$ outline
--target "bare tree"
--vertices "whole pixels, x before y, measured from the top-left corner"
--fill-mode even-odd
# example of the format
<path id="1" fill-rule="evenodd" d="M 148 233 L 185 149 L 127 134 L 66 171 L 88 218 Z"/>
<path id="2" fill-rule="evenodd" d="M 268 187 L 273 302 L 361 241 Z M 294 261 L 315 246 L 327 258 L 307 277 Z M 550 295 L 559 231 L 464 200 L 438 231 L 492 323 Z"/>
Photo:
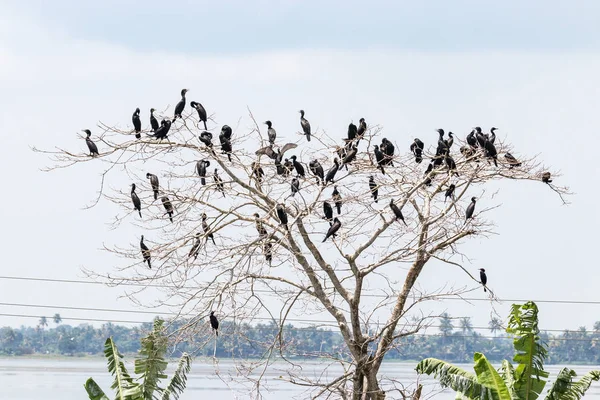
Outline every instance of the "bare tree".
<path id="1" fill-rule="evenodd" d="M 252 382 L 254 397 L 260 397 L 262 375 L 275 358 L 284 359 L 289 365 L 285 379 L 308 389 L 311 396 L 351 399 L 384 399 L 386 391 L 399 390 L 395 380 L 379 374 L 385 356 L 402 337 L 415 333 L 439 316 L 423 315 L 415 324 L 407 316 L 423 301 L 467 290 L 420 288 L 416 283 L 423 269 L 433 259 L 452 265 L 480 290 L 478 272 L 474 276 L 461 264 L 465 257 L 458 249 L 468 238 L 492 234 L 494 224 L 486 219 L 487 212 L 496 207 L 486 192 L 486 184 L 507 179 L 542 184 L 542 174 L 547 171 L 536 158 L 521 156 L 500 139 L 496 140 L 497 164 L 480 148 L 462 152 L 457 149 L 468 144 L 456 136 L 450 150 L 455 166 L 446 160 L 425 174 L 430 159 L 435 159 L 435 145 L 425 147 L 422 163 L 416 163 L 414 155 L 407 152 L 411 139 L 398 143 L 392 162 L 385 165 L 385 175 L 371 152 L 380 139 L 381 128 L 371 125 L 357 143 L 359 150 L 355 160 L 338 171 L 334 181 L 342 197 L 341 213 L 333 212 L 342 224 L 336 236 L 323 240 L 331 224 L 323 216 L 323 201 L 332 201 L 333 184 L 323 186 L 307 168 L 310 161 L 318 160 L 326 172 L 345 144 L 321 131 L 314 132 L 310 144 L 299 131 L 291 142 L 298 145 L 281 156 L 281 162 L 295 154 L 304 165 L 307 177 L 300 177 L 299 192 L 291 197 L 290 183 L 297 174 L 279 175 L 272 159 L 265 154 L 256 156 L 254 151 L 268 145 L 267 136 L 250 112 L 251 128 L 234 128 L 230 155 L 219 144 L 219 128 L 213 128 L 212 147 L 198 140 L 197 115 L 187 111 L 173 123 L 166 139 L 158 141 L 147 129 L 137 141 L 134 132 L 99 123 L 99 133 L 92 137 L 99 149 L 99 156 L 91 157 L 82 142 L 79 150 L 48 150 L 55 163 L 49 170 L 90 162 L 102 171 L 97 205 L 102 197 L 121 207 L 113 226 L 132 221 L 140 228 L 152 259 L 147 263 L 142 256 L 138 235 L 129 244 L 105 248 L 125 260 L 111 276 L 90 275 L 113 284 L 137 282 L 141 288 L 127 294 L 136 301 L 136 294 L 147 287 L 163 287 L 164 296 L 159 303 L 175 307 L 191 321 L 180 331 L 181 337 L 202 334 L 206 342 L 212 339 L 206 318 L 212 309 L 223 320 L 248 322 L 258 315 L 269 315 L 280 330 L 268 344 L 262 360 L 245 362 L 237 371 Z M 346 348 L 338 354 L 326 355 L 344 371 L 332 379 L 328 374 L 310 378 L 294 364 L 284 325 L 291 314 L 326 312 L 342 336 Z M 143 220 L 133 208 L 129 184 L 137 184 Z M 159 199 L 155 200 L 147 175 L 149 171 L 160 178 Z M 201 159 L 210 162 L 203 186 L 196 165 Z M 465 212 L 472 196 L 478 199 L 473 218 L 465 220 Z M 276 205 L 283 205 L 288 217 L 287 227 L 281 224 Z M 162 197 L 167 196 L 174 208 L 172 224 L 169 219 Z M 392 199 L 403 214 L 405 225 L 389 208 Z M 370 175 L 378 187 L 378 202 L 374 202 L 369 182 Z M 547 185 L 563 199 L 569 188 Z M 271 154 L 285 146 L 281 133 Z M 369 297 L 374 286 L 380 288 L 377 298 Z M 444 196 L 451 183 L 456 187 L 452 195 Z M 259 233 L 255 213 L 266 232 Z M 121 185 L 121 189 L 108 189 L 108 182 Z M 434 132 L 431 139 L 422 137 L 427 144 L 437 139 Z M 217 125 L 214 116 L 209 116 L 209 125 Z M 502 156 L 508 152 L 519 157 L 506 158 Z M 127 174 L 129 182 L 118 177 Z M 261 166 L 264 177 L 256 171 Z"/>

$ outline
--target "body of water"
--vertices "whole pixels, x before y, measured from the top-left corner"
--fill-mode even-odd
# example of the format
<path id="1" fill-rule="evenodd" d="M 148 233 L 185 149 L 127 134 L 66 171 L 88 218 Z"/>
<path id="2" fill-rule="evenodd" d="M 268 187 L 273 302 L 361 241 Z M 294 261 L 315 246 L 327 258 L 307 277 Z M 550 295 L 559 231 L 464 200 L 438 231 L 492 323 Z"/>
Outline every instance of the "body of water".
<path id="1" fill-rule="evenodd" d="M 0 360 L 0 400 L 33 400 L 46 399 L 79 400 L 88 398 L 83 383 L 92 376 L 110 398 L 115 398 L 110 388 L 112 378 L 107 371 L 105 359 L 49 359 L 4 358 Z M 252 385 L 238 382 L 243 370 L 238 363 L 228 360 L 220 360 L 216 363 L 209 359 L 198 359 L 193 362 L 186 390 L 180 400 L 203 399 L 220 400 L 247 399 L 256 397 L 256 390 L 252 391 Z M 261 393 L 265 399 L 304 399 L 308 397 L 304 388 L 281 380 L 280 376 L 288 376 L 285 372 L 289 365 L 280 361 L 269 366 L 264 372 L 261 384 Z M 384 364 L 381 373 L 387 377 L 407 387 L 413 388 L 418 378 L 414 371 L 415 363 L 391 362 Z M 341 368 L 320 362 L 302 361 L 294 368 L 296 373 L 315 378 L 319 377 L 331 380 L 342 374 Z M 433 398 L 443 400 L 454 399 L 454 394 L 450 390 L 442 391 L 435 381 L 427 377 L 420 377 L 420 382 L 424 385 L 423 398 Z M 586 399 L 600 399 L 600 383 L 595 383 L 586 395 Z M 600 369 L 596 366 L 572 366 L 581 375 L 592 369 Z M 552 379 L 563 366 L 546 366 Z M 388 398 L 400 398 L 397 392 L 389 391 Z M 129 372 L 133 374 L 133 364 L 126 364 Z M 471 372 L 472 366 L 468 365 L 460 365 Z M 173 369 L 168 369 L 169 376 Z M 258 377 L 256 372 L 253 377 Z"/>

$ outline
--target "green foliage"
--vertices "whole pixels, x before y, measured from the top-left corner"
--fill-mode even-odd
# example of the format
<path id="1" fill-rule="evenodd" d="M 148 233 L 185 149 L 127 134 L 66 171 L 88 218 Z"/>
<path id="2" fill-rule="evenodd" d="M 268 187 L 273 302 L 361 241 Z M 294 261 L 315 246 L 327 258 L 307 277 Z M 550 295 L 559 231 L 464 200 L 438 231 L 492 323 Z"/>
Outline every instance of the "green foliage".
<path id="1" fill-rule="evenodd" d="M 164 358 L 166 354 L 168 342 L 162 320 L 156 318 L 152 331 L 141 340 L 141 348 L 139 356 L 135 361 L 135 373 L 139 375 L 135 380 L 130 376 L 124 364 L 122 355 L 111 337 L 106 340 L 104 352 L 108 362 L 108 371 L 115 377 L 111 387 L 116 393 L 115 400 L 152 400 L 160 398 L 164 400 L 177 400 L 186 387 L 187 376 L 191 367 L 191 358 L 185 353 L 180 360 L 178 367 L 166 389 L 159 388 L 160 380 L 168 377 L 164 373 L 168 364 Z M 89 377 L 84 386 L 91 400 L 106 400 L 106 396 L 93 379 Z"/>
<path id="2" fill-rule="evenodd" d="M 544 362 L 548 354 L 547 349 L 541 339 L 538 324 L 538 309 L 534 302 L 528 302 L 522 305 L 513 305 L 506 333 L 513 335 L 513 345 L 515 352 L 513 360 L 518 365 L 514 367 L 509 361 L 504 360 L 498 372 L 482 353 L 475 353 L 474 360 L 475 376 L 453 365 L 441 360 L 430 358 L 421 361 L 416 367 L 417 373 L 432 375 L 438 379 L 443 387 L 449 387 L 457 392 L 457 398 L 505 400 L 535 400 L 540 396 L 547 382 L 548 374 L 544 369 Z M 565 367 L 559 374 L 556 381 L 547 392 L 546 400 L 579 400 L 589 388 L 592 382 L 600 380 L 600 371 L 592 371 L 577 382 L 572 381 L 576 373 Z"/>

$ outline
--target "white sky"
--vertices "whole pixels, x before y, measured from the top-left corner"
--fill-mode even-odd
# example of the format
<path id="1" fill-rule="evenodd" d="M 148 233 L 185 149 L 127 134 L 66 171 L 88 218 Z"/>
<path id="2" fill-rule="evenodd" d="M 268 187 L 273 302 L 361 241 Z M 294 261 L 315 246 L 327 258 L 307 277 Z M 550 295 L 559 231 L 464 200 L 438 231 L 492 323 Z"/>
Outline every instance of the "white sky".
<path id="1" fill-rule="evenodd" d="M 600 55 L 595 49 L 468 50 L 404 50 L 400 48 L 356 49 L 282 48 L 209 54 L 180 47 L 173 51 L 119 43 L 95 33 L 91 39 L 53 21 L 43 21 L 37 12 L 6 8 L 0 18 L 0 115 L 3 137 L 0 153 L 4 189 L 0 201 L 2 227 L 2 276 L 81 278 L 80 267 L 109 272 L 116 259 L 99 249 L 106 240 L 131 243 L 139 230 L 126 224 L 116 232 L 109 232 L 107 224 L 116 212 L 107 201 L 88 211 L 81 208 L 93 200 L 99 183 L 97 173 L 87 165 L 51 173 L 39 172 L 52 163 L 29 147 L 83 149 L 84 143 L 77 139 L 77 132 L 100 121 L 128 125 L 134 107 L 147 108 L 175 103 L 183 86 L 220 119 L 235 124 L 249 106 L 259 119 L 277 120 L 277 132 L 296 132 L 299 108 L 310 110 L 311 125 L 344 134 L 349 120 L 364 116 L 369 123 L 384 125 L 384 135 L 400 145 L 399 151 L 406 152 L 414 135 L 429 143 L 435 139 L 435 128 L 443 127 L 464 136 L 474 125 L 500 127 L 499 134 L 512 142 L 519 154 L 539 154 L 541 159 L 564 173 L 559 183 L 568 185 L 575 193 L 568 208 L 542 183 L 505 183 L 495 201 L 503 206 L 489 215 L 497 222 L 498 237 L 471 240 L 462 250 L 472 257 L 471 269 L 487 268 L 489 284 L 500 298 L 599 301 L 597 263 L 594 256 L 600 213 L 597 206 L 599 168 L 591 149 L 595 145 L 599 120 Z M 90 285 L 70 285 L 0 280 L 0 302 L 132 309 L 127 300 L 116 300 L 122 290 Z M 544 329 L 573 329 L 600 320 L 600 305 L 539 304 Z M 149 320 L 149 316 L 0 306 L 1 313 L 93 318 Z M 429 264 L 419 279 L 420 287 L 433 290 L 447 283 L 457 286 L 472 285 L 458 270 L 439 264 Z M 434 306 L 455 316 L 472 316 L 474 326 L 487 326 L 491 309 L 489 303 L 448 301 Z M 36 319 L 0 317 L 0 325 L 35 325 Z M 498 309 L 506 316 L 510 302 Z"/>

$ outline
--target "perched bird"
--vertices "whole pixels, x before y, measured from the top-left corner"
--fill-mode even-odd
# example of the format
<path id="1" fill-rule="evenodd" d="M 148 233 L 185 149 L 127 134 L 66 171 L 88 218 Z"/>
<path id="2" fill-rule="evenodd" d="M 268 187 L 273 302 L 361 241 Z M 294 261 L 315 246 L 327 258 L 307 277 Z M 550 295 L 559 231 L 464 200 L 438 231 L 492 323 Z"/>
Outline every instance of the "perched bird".
<path id="1" fill-rule="evenodd" d="M 332 224 L 333 214 L 333 209 L 330 203 L 326 201 L 324 201 L 323 204 L 323 210 L 325 217 L 325 218 L 330 224 L 331 225 Z"/>
<path id="2" fill-rule="evenodd" d="M 403 215 L 400 208 L 395 204 L 393 198 L 392 198 L 389 205 L 395 216 L 395 220 L 401 220 L 406 226 L 407 224 L 406 223 Z"/>
<path id="3" fill-rule="evenodd" d="M 137 108 L 136 109 L 132 116 L 132 121 L 136 135 L 135 134 L 136 139 L 140 139 L 141 137 L 141 133 L 140 135 L 141 129 L 140 110 L 141 109 Z"/>
<path id="4" fill-rule="evenodd" d="M 495 127 L 493 127 L 490 129 L 490 133 L 489 140 L 493 145 L 495 142 L 496 136 L 495 131 L 499 129 Z"/>
<path id="5" fill-rule="evenodd" d="M 385 174 L 384 165 L 385 161 L 385 157 L 382 151 L 380 150 L 378 145 L 374 145 L 373 147 L 375 158 L 377 163 L 377 167 L 380 169 L 383 174 Z"/>
<path id="6" fill-rule="evenodd" d="M 310 142 L 311 138 L 311 127 L 309 121 L 304 118 L 305 113 L 303 109 L 298 112 L 301 114 L 300 123 L 301 121 L 301 126 L 306 137 L 308 142 Z"/>
<path id="7" fill-rule="evenodd" d="M 348 149 L 347 143 L 346 145 L 342 147 L 336 146 L 336 152 L 343 165 L 343 160 L 344 160 L 348 152 L 349 147 Z M 348 168 L 346 164 L 346 166 L 346 171 Z M 341 169 L 341 165 L 339 168 Z"/>
<path id="8" fill-rule="evenodd" d="M 341 227 L 341 223 L 337 217 L 333 218 L 333 223 L 328 230 L 325 237 L 322 242 L 325 242 L 329 237 L 333 236 L 335 237 L 337 232 L 340 228 Z"/>
<path id="9" fill-rule="evenodd" d="M 434 166 L 434 164 L 430 162 L 424 174 L 424 175 L 426 178 L 423 185 L 430 186 L 432 181 L 432 176 L 431 174 L 433 170 Z"/>
<path id="10" fill-rule="evenodd" d="M 264 175 L 265 175 L 264 171 L 261 166 L 256 162 L 251 163 L 252 174 L 255 178 L 259 184 L 262 183 Z"/>
<path id="11" fill-rule="evenodd" d="M 207 113 L 205 109 L 202 104 L 191 100 L 190 105 L 192 108 L 196 109 L 197 112 L 199 117 L 199 121 L 203 122 L 204 128 L 206 131 L 207 127 L 206 123 L 207 121 Z"/>
<path id="12" fill-rule="evenodd" d="M 459 175 L 456 169 L 456 164 L 454 160 L 450 155 L 448 152 L 446 155 L 445 153 L 445 161 L 449 171 L 449 173 L 453 173 L 454 175 L 459 176 Z"/>
<path id="13" fill-rule="evenodd" d="M 150 182 L 153 192 L 154 196 L 154 200 L 158 200 L 157 199 L 159 192 L 159 181 L 157 176 L 153 174 L 147 172 L 146 177 L 146 178 L 150 180 Z"/>
<path id="14" fill-rule="evenodd" d="M 367 125 L 364 118 L 360 118 L 357 132 L 357 136 L 359 140 L 364 137 L 364 133 L 365 134 L 367 129 Z"/>
<path id="15" fill-rule="evenodd" d="M 299 177 L 294 177 L 291 182 L 291 195 L 294 196 L 300 189 L 300 182 L 298 178 Z"/>
<path id="16" fill-rule="evenodd" d="M 143 235 L 141 236 L 140 245 L 141 251 L 144 261 L 147 262 L 149 268 L 151 269 L 151 254 L 149 248 L 145 245 L 144 241 L 144 237 Z"/>
<path id="17" fill-rule="evenodd" d="M 319 161 L 315 159 L 309 163 L 309 168 L 312 174 L 316 176 L 316 178 L 317 184 L 321 183 L 324 187 L 325 183 L 324 171 L 322 166 L 319 162 Z"/>
<path id="18" fill-rule="evenodd" d="M 302 176 L 303 177 L 305 176 L 305 172 L 304 168 L 301 163 L 297 161 L 297 159 L 296 155 L 293 155 L 289 158 L 292 160 L 293 166 L 295 169 L 298 175 Z"/>
<path id="19" fill-rule="evenodd" d="M 347 139 L 348 141 L 352 141 L 357 137 L 358 133 L 358 129 L 356 125 L 352 123 L 350 123 L 348 128 Z"/>
<path id="20" fill-rule="evenodd" d="M 486 286 L 487 282 L 487 277 L 485 271 L 485 269 L 481 268 L 479 269 L 480 273 L 480 279 L 482 286 L 483 284 L 484 292 L 487 292 Z"/>
<path id="21" fill-rule="evenodd" d="M 471 203 L 469 205 L 466 210 L 466 220 L 473 218 L 476 202 L 476 197 L 472 197 L 471 199 Z"/>
<path id="22" fill-rule="evenodd" d="M 417 163 L 421 163 L 423 159 L 422 157 L 422 153 L 424 149 L 424 144 L 419 138 L 415 138 L 413 142 L 410 147 L 411 152 L 412 152 L 415 157 L 415 162 Z"/>
<path id="23" fill-rule="evenodd" d="M 449 139 L 445 140 L 446 146 L 448 150 L 449 151 L 453 144 L 454 139 L 453 134 L 453 132 L 449 131 L 448 134 L 448 138 Z"/>
<path id="24" fill-rule="evenodd" d="M 213 177 L 216 187 L 216 189 L 222 193 L 223 197 L 225 197 L 224 183 L 218 174 L 218 172 L 217 168 L 215 168 L 214 173 L 214 179 Z"/>
<path id="25" fill-rule="evenodd" d="M 231 142 L 232 130 L 228 125 L 224 125 L 221 130 L 219 137 L 221 148 L 223 154 L 227 154 L 228 159 L 231 163 L 232 159 L 231 158 L 232 146 Z"/>
<path id="26" fill-rule="evenodd" d="M 171 223 L 173 222 L 173 218 L 172 218 L 174 211 L 172 204 L 167 196 L 163 196 L 161 199 L 161 201 L 165 209 L 166 213 L 169 217 Z"/>
<path id="27" fill-rule="evenodd" d="M 449 151 L 448 145 L 446 141 L 443 137 L 445 133 L 443 129 L 439 129 L 435 130 L 437 131 L 439 135 L 438 144 L 436 151 L 436 156 L 441 156 L 445 154 Z"/>
<path id="28" fill-rule="evenodd" d="M 289 150 L 297 147 L 297 144 L 293 143 L 286 143 L 280 150 L 276 151 L 273 149 L 273 145 L 269 144 L 269 145 L 259 149 L 254 153 L 258 156 L 262 155 L 266 155 L 270 158 L 277 161 L 278 159 L 280 163 L 283 158 L 283 154 Z"/>
<path id="29" fill-rule="evenodd" d="M 380 148 L 383 153 L 384 153 L 385 157 L 385 165 L 389 165 L 393 166 L 393 159 L 395 148 L 393 144 L 386 138 L 382 138 L 382 140 Z"/>
<path id="30" fill-rule="evenodd" d="M 174 123 L 177 117 L 183 118 L 182 117 L 182 113 L 184 110 L 186 103 L 186 94 L 188 91 L 188 89 L 182 89 L 181 92 L 181 99 L 177 104 L 174 111 L 174 117 L 172 121 L 172 123 Z"/>
<path id="31" fill-rule="evenodd" d="M 475 153 L 476 151 L 474 147 L 470 146 L 461 146 L 460 149 L 461 154 L 466 158 L 469 158 L 476 154 Z"/>
<path id="32" fill-rule="evenodd" d="M 445 198 L 444 203 L 449 196 L 452 199 L 454 199 L 455 184 L 451 184 L 448 188 L 445 193 Z"/>
<path id="33" fill-rule="evenodd" d="M 506 157 L 505 158 L 509 164 L 509 168 L 511 169 L 515 167 L 519 167 L 523 164 L 517 160 L 511 153 L 507 152 L 504 157 Z"/>
<path id="34" fill-rule="evenodd" d="M 211 132 L 205 131 L 204 131 L 200 134 L 199 139 L 205 146 L 206 146 L 210 148 L 213 146 L 212 141 L 213 136 Z"/>
<path id="35" fill-rule="evenodd" d="M 342 214 L 341 213 L 342 203 L 342 198 L 337 188 L 337 186 L 334 186 L 334 189 L 332 193 L 332 198 L 334 202 L 338 215 Z"/>
<path id="36" fill-rule="evenodd" d="M 356 145 L 352 145 L 351 149 L 348 151 L 342 162 L 346 167 L 347 169 L 347 165 L 351 163 L 351 162 L 355 160 L 358 152 L 357 146 Z"/>
<path id="37" fill-rule="evenodd" d="M 215 333 L 216 336 L 218 336 L 218 332 L 219 324 L 217 317 L 214 315 L 214 311 L 211 311 L 209 319 L 210 319 L 210 323 L 212 328 Z"/>
<path id="38" fill-rule="evenodd" d="M 289 176 L 289 175 L 294 168 L 294 166 L 293 162 L 286 158 L 283 165 L 283 174 L 285 177 Z"/>
<path id="39" fill-rule="evenodd" d="M 206 185 L 207 167 L 211 166 L 210 165 L 210 161 L 206 160 L 199 160 L 196 165 L 196 169 L 198 174 L 201 178 L 201 183 L 202 185 Z"/>
<path id="40" fill-rule="evenodd" d="M 82 131 L 86 133 L 86 135 L 87 135 L 85 140 L 88 148 L 89 150 L 90 156 L 94 157 L 99 155 L 98 149 L 96 145 L 91 139 L 91 131 L 88 129 L 86 129 Z"/>
<path id="41" fill-rule="evenodd" d="M 142 218 L 141 211 L 141 202 L 138 196 L 135 191 L 136 187 L 135 183 L 134 182 L 131 186 L 131 198 L 134 206 L 134 210 L 138 210 L 140 218 Z"/>
<path id="42" fill-rule="evenodd" d="M 551 183 L 552 181 L 551 177 L 551 173 L 549 172 L 544 172 L 542 175 L 542 182 L 546 183 L 547 184 Z"/>
<path id="43" fill-rule="evenodd" d="M 478 146 L 482 148 L 485 148 L 486 137 L 485 136 L 482 132 L 481 128 L 479 127 L 475 127 L 475 136 Z"/>
<path id="44" fill-rule="evenodd" d="M 188 258 L 192 257 L 193 256 L 195 261 L 197 258 L 200 250 L 201 244 L 201 239 L 200 241 L 201 234 L 196 232 L 195 237 L 195 241 L 189 253 L 188 254 Z"/>
<path id="45" fill-rule="evenodd" d="M 325 181 L 325 185 L 330 182 L 334 184 L 334 179 L 336 174 L 339 169 L 339 162 L 337 158 L 334 158 L 334 162 L 333 160 L 334 165 L 330 168 L 326 176 Z"/>
<path id="46" fill-rule="evenodd" d="M 270 241 L 266 241 L 263 245 L 263 250 L 265 257 L 266 261 L 271 265 L 272 261 L 272 245 Z"/>
<path id="47" fill-rule="evenodd" d="M 168 120 L 162 120 L 160 126 L 156 129 L 154 134 L 152 135 L 148 135 L 154 137 L 160 140 L 167 138 L 168 133 L 170 129 L 172 123 Z"/>
<path id="48" fill-rule="evenodd" d="M 255 213 L 254 215 L 255 219 L 255 223 L 257 231 L 258 231 L 259 237 L 260 238 L 266 237 L 268 235 L 267 231 L 262 222 L 258 213 Z"/>
<path id="49" fill-rule="evenodd" d="M 272 146 L 275 144 L 276 137 L 277 135 L 275 130 L 272 126 L 272 122 L 269 120 L 264 123 L 266 124 L 268 128 L 267 132 L 269 144 Z"/>
<path id="50" fill-rule="evenodd" d="M 155 110 L 156 109 L 152 108 L 150 110 L 150 122 L 152 130 L 153 131 L 155 132 L 159 127 L 159 125 L 158 121 L 154 115 Z"/>
<path id="51" fill-rule="evenodd" d="M 280 224 L 284 226 L 286 230 L 289 230 L 288 225 L 288 219 L 287 214 L 283 205 L 279 204 L 276 206 L 276 210 L 277 216 L 280 222 Z"/>
<path id="52" fill-rule="evenodd" d="M 477 148 L 478 142 L 475 136 L 475 130 L 473 130 L 467 135 L 466 140 L 468 145 L 473 149 Z"/>
<path id="53" fill-rule="evenodd" d="M 207 217 L 206 213 L 203 213 L 202 216 L 202 227 L 206 237 L 206 240 L 207 242 L 209 237 L 215 245 L 216 245 L 213 233 L 209 231 L 209 228 L 207 222 Z"/>
<path id="54" fill-rule="evenodd" d="M 485 153 L 487 158 L 492 158 L 495 166 L 497 166 L 497 151 L 492 141 L 488 139 L 486 139 L 484 145 Z"/>
<path id="55" fill-rule="evenodd" d="M 377 197 L 378 199 L 378 186 L 375 182 L 374 177 L 371 175 L 369 178 L 369 186 L 371 194 L 371 195 L 376 203 L 378 202 Z"/>

